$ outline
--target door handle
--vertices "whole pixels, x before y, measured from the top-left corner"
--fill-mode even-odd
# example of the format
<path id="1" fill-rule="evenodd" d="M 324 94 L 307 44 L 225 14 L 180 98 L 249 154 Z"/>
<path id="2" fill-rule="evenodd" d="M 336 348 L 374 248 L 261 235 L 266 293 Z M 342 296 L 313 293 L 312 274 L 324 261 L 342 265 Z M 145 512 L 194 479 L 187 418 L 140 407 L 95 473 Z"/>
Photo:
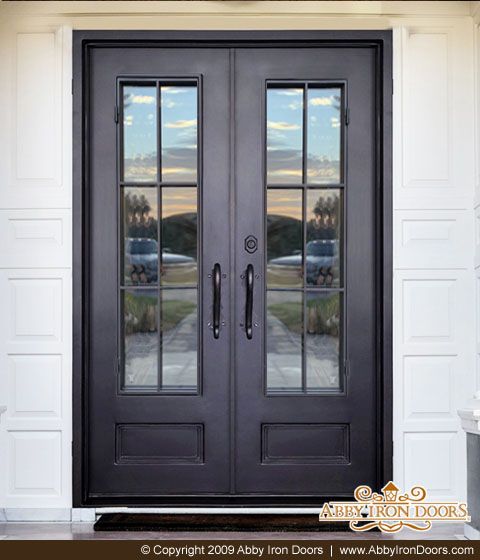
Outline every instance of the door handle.
<path id="1" fill-rule="evenodd" d="M 248 340 L 252 339 L 252 327 L 253 305 L 254 274 L 254 269 L 252 264 L 248 264 L 246 271 L 246 296 L 245 319 L 245 324 L 246 336 Z"/>
<path id="2" fill-rule="evenodd" d="M 221 268 L 219 262 L 214 265 L 212 277 L 213 277 L 213 330 L 214 338 L 219 339 L 220 321 L 221 294 Z"/>

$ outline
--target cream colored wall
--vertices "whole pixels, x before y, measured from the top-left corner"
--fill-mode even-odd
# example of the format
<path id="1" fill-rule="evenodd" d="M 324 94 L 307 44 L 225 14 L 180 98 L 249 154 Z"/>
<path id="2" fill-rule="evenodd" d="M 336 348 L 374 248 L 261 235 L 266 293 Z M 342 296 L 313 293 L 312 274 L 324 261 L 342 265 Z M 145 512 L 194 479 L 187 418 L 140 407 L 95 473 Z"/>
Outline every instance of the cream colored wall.
<path id="1" fill-rule="evenodd" d="M 71 30 L 80 29 L 394 29 L 394 445 L 394 475 L 398 485 L 425 484 L 435 498 L 463 497 L 465 488 L 464 441 L 455 412 L 474 391 L 475 336 L 474 211 L 474 26 L 468 2 L 16 2 L 0 3 L 0 105 L 3 109 L 0 131 L 0 307 L 0 403 L 8 406 L 0 421 L 0 504 L 11 518 L 69 519 L 71 503 L 71 188 Z"/>

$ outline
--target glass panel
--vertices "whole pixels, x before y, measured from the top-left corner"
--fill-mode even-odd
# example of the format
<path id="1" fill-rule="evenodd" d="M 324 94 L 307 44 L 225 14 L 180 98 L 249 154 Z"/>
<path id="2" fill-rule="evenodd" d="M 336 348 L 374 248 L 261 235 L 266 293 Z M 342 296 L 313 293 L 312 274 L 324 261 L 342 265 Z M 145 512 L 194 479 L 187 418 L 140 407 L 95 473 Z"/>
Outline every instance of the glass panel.
<path id="1" fill-rule="evenodd" d="M 129 388 L 152 388 L 156 391 L 158 374 L 157 304 L 158 298 L 155 290 L 141 289 L 134 290 L 123 290 L 122 299 L 124 334 L 124 387 Z"/>
<path id="2" fill-rule="evenodd" d="M 303 88 L 267 88 L 267 184 L 298 184 L 303 182 L 302 166 L 303 124 Z"/>
<path id="3" fill-rule="evenodd" d="M 161 284 L 166 285 L 187 285 L 196 284 L 197 280 L 197 189 L 188 187 L 162 187 L 162 255 Z"/>
<path id="4" fill-rule="evenodd" d="M 197 289 L 167 289 L 162 291 L 162 370 L 162 389 L 197 392 Z"/>
<path id="5" fill-rule="evenodd" d="M 267 291 L 267 392 L 283 391 L 294 392 L 302 391 L 302 333 L 303 327 L 302 314 L 302 293 L 293 291 Z"/>
<path id="6" fill-rule="evenodd" d="M 302 189 L 267 189 L 267 287 L 279 287 L 302 286 L 302 264 L 303 260 L 302 253 Z"/>
<path id="7" fill-rule="evenodd" d="M 123 261 L 124 285 L 155 284 L 158 280 L 158 226 L 157 217 L 158 213 L 157 202 L 157 192 L 155 188 L 124 187 L 123 192 Z"/>
<path id="8" fill-rule="evenodd" d="M 162 155 L 162 182 L 197 182 L 197 86 L 178 86 L 162 86 L 161 91 Z"/>
<path id="9" fill-rule="evenodd" d="M 308 151 L 307 166 L 307 182 L 312 183 L 340 183 L 341 125 L 341 88 L 308 88 L 308 111 L 307 144 Z"/>
<path id="10" fill-rule="evenodd" d="M 341 306 L 340 301 L 341 295 L 337 293 L 317 292 L 307 292 L 306 297 L 307 316 L 306 321 L 306 364 L 307 392 L 315 392 L 315 390 L 334 389 L 340 389 L 341 385 L 339 365 L 340 355 L 340 333 L 342 322 Z"/>
<path id="11" fill-rule="evenodd" d="M 124 86 L 123 91 L 123 119 L 124 181 L 139 182 L 155 182 L 157 177 L 157 130 L 156 107 L 156 86 Z"/>
<path id="12" fill-rule="evenodd" d="M 328 189 L 307 189 L 307 224 L 306 247 L 306 279 L 307 285 L 325 287 L 337 287 L 341 285 L 342 280 L 341 276 L 342 230 L 341 218 L 342 214 L 342 195 L 340 190 Z"/>

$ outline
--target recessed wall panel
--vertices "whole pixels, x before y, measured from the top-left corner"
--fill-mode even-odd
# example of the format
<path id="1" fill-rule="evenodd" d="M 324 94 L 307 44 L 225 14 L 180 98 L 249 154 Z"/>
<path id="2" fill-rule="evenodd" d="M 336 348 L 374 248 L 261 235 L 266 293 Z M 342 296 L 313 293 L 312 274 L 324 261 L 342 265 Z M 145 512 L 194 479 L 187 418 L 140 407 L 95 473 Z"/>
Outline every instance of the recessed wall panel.
<path id="1" fill-rule="evenodd" d="M 52 497 L 60 495 L 61 491 L 61 431 L 35 431 L 12 431 L 8 432 L 9 446 L 9 495 L 26 495 Z"/>

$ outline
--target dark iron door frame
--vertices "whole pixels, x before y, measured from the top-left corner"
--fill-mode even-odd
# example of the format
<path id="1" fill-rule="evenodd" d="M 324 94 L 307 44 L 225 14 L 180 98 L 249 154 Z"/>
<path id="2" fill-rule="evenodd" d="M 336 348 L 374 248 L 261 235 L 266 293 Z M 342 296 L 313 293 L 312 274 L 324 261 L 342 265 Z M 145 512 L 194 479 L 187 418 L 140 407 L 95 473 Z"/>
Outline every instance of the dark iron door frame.
<path id="1" fill-rule="evenodd" d="M 89 319 L 89 280 L 90 274 L 88 249 L 89 243 L 89 134 L 88 125 L 89 103 L 89 55 L 92 48 L 119 46 L 196 47 L 270 47 L 372 47 L 376 54 L 376 95 L 375 104 L 377 113 L 376 140 L 376 187 L 377 197 L 375 230 L 376 234 L 376 342 L 377 348 L 376 369 L 377 391 L 377 480 L 385 482 L 392 478 L 393 443 L 392 438 L 392 160 L 392 44 L 391 31 L 257 31 L 202 32 L 180 31 L 75 31 L 73 46 L 73 332 L 73 507 L 108 505 L 158 505 L 185 506 L 206 505 L 297 506 L 318 505 L 318 500 L 302 497 L 269 498 L 212 497 L 180 498 L 170 497 L 152 502 L 121 497 L 98 500 L 88 496 L 88 457 L 87 448 L 88 423 Z"/>

